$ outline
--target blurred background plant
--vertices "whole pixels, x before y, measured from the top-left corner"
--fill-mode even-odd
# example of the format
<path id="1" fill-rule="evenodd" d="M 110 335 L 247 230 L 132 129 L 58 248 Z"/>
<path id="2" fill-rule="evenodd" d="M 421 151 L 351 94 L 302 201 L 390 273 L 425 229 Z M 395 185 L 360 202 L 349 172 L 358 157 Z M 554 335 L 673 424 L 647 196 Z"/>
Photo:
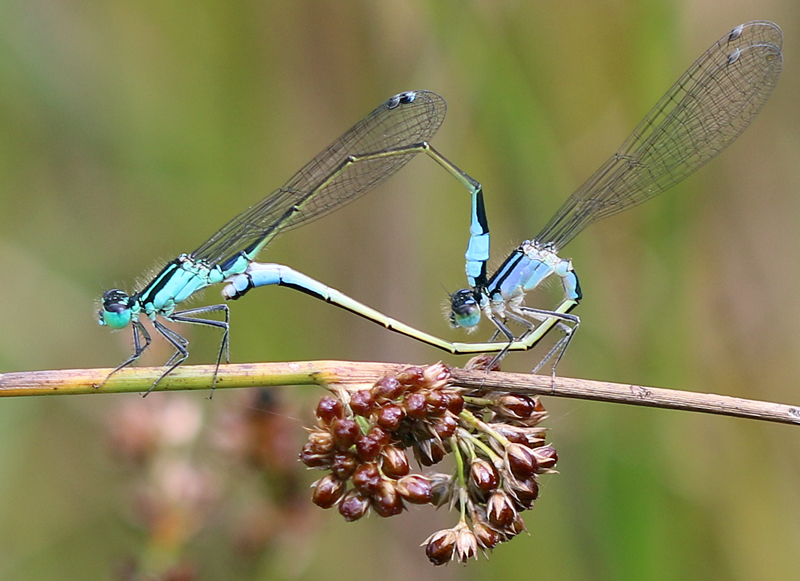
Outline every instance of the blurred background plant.
<path id="1" fill-rule="evenodd" d="M 161 261 L 195 248 L 229 218 L 280 185 L 316 153 L 386 98 L 402 90 L 425 88 L 448 99 L 449 116 L 433 144 L 484 184 L 496 258 L 537 232 L 564 199 L 613 152 L 652 105 L 697 56 L 732 27 L 750 19 L 771 19 L 785 31 L 785 69 L 774 95 L 752 127 L 712 164 L 655 202 L 590 228 L 568 247 L 586 296 L 577 312 L 585 321 L 559 369 L 561 374 L 789 402 L 800 401 L 800 270 L 800 126 L 798 122 L 800 7 L 795 1 L 417 2 L 314 2 L 88 3 L 11 1 L 0 4 L 0 243 L 2 319 L 0 371 L 117 365 L 130 351 L 130 336 L 96 326 L 94 301 L 105 287 L 126 288 Z M 306 501 L 313 478 L 295 460 L 319 393 L 286 392 L 151 395 L 4 400 L 0 416 L 0 579 L 253 579 L 507 577 L 525 572 L 556 579 L 793 579 L 800 568 L 800 435 L 791 427 L 664 411 L 568 401 L 545 401 L 559 451 L 559 476 L 542 478 L 542 498 L 525 519 L 531 536 L 497 548 L 493 560 L 433 571 L 417 544 L 430 532 L 449 525 L 447 514 L 415 509 L 389 520 L 369 518 L 350 525 Z M 449 175 L 421 157 L 379 190 L 338 213 L 279 238 L 260 259 L 289 264 L 407 323 L 452 338 L 440 311 L 446 292 L 461 287 L 470 200 Z M 341 358 L 433 362 L 442 354 L 287 289 L 263 289 L 232 305 L 232 356 L 235 361 Z M 215 333 L 188 329 L 194 363 L 211 363 L 219 342 Z M 517 354 L 503 362 L 507 370 L 530 370 L 537 355 Z M 160 364 L 170 353 L 160 341 L 143 363 Z"/>

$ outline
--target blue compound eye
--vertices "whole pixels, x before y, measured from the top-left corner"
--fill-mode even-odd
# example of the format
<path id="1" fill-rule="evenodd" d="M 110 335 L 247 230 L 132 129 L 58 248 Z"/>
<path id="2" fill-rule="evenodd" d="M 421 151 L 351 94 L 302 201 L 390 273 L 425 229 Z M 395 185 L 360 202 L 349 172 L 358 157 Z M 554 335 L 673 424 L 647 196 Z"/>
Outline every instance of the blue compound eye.
<path id="1" fill-rule="evenodd" d="M 132 311 L 130 307 L 130 298 L 125 292 L 118 289 L 114 289 L 103 292 L 102 308 L 99 312 L 99 325 L 108 326 L 116 329 L 123 328 L 131 322 L 132 316 Z"/>
<path id="2" fill-rule="evenodd" d="M 450 322 L 455 327 L 463 327 L 468 328 L 475 327 L 479 322 L 481 318 L 481 310 L 475 297 L 474 292 L 470 289 L 461 289 L 451 295 L 451 303 Z"/>

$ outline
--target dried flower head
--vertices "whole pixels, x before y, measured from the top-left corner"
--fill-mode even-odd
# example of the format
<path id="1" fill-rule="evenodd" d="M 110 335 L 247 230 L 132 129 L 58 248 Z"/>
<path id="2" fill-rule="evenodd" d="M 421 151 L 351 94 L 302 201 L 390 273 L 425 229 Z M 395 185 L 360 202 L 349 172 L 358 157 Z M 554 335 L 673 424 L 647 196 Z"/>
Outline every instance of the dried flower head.
<path id="1" fill-rule="evenodd" d="M 371 388 L 322 397 L 316 409 L 317 425 L 311 430 L 299 458 L 307 467 L 330 471 L 313 485 L 312 502 L 326 509 L 335 506 L 347 521 L 358 520 L 371 510 L 385 518 L 401 513 L 409 503 L 457 508 L 461 517 L 455 527 L 434 533 L 423 544 L 430 562 L 439 565 L 455 560 L 463 562 L 510 539 L 526 529 L 520 513 L 531 508 L 539 495 L 538 475 L 553 472 L 558 458 L 554 447 L 545 444 L 545 429 L 537 426 L 547 415 L 539 399 L 512 393 L 466 391 L 450 385 L 450 369 L 441 363 L 422 368 L 409 367 L 394 375 L 381 378 Z M 453 473 L 413 473 L 408 451 L 422 467 L 434 466 L 448 456 L 455 457 Z"/>

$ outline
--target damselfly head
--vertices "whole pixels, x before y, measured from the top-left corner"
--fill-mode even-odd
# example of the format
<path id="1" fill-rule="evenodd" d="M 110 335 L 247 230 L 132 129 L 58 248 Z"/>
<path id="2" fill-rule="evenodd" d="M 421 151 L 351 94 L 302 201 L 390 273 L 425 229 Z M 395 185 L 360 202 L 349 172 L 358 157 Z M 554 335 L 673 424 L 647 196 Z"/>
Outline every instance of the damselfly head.
<path id="1" fill-rule="evenodd" d="M 471 329 L 477 326 L 481 318 L 481 310 L 478 302 L 472 289 L 462 289 L 450 295 L 450 312 L 449 317 L 451 324 L 455 327 L 463 327 Z"/>
<path id="2" fill-rule="evenodd" d="M 130 297 L 123 291 L 119 289 L 111 289 L 103 293 L 102 300 L 102 307 L 99 312 L 99 324 L 103 326 L 108 326 L 115 329 L 123 328 L 131 322 L 132 314 Z"/>

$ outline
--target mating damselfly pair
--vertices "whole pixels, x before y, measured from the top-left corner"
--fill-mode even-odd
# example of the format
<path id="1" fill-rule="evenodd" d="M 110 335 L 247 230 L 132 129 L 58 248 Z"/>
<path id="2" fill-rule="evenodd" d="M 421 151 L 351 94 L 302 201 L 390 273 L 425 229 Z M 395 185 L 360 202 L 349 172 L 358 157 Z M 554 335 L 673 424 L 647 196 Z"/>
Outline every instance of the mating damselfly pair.
<path id="1" fill-rule="evenodd" d="M 493 274 L 488 276 L 489 234 L 481 185 L 428 144 L 444 120 L 446 106 L 443 98 L 429 91 L 411 91 L 395 95 L 372 112 L 297 172 L 286 184 L 227 223 L 195 251 L 170 261 L 144 288 L 130 295 L 116 288 L 103 293 L 99 323 L 117 329 L 132 325 L 135 352 L 111 374 L 137 361 L 152 340 L 140 317 L 145 316 L 176 351 L 153 387 L 188 357 L 188 341 L 160 320 L 220 328 L 222 337 L 215 368 L 229 358 L 229 307 L 224 303 L 177 311 L 177 306 L 199 290 L 221 282 L 224 299 L 237 299 L 258 286 L 279 285 L 297 289 L 366 318 L 395 331 L 454 354 L 496 353 L 497 360 L 509 351 L 530 350 L 554 327 L 565 333 L 539 365 L 553 357 L 553 374 L 580 321 L 571 311 L 583 297 L 572 262 L 557 255 L 588 224 L 629 209 L 661 193 L 716 156 L 747 128 L 773 91 L 782 67 L 780 27 L 768 21 L 754 21 L 736 27 L 705 52 L 661 99 L 618 150 L 560 208 L 539 235 L 516 248 Z M 455 327 L 474 328 L 485 315 L 497 328 L 489 343 L 450 342 L 399 322 L 285 265 L 254 262 L 258 254 L 276 235 L 321 217 L 358 198 L 396 173 L 418 153 L 426 153 L 464 185 L 471 196 L 471 220 L 466 269 L 469 287 L 452 294 L 450 320 Z M 553 310 L 526 307 L 524 295 L 552 276 L 561 280 L 565 299 Z M 508 326 L 510 321 L 523 327 L 517 335 Z M 221 320 L 206 318 L 209 313 L 221 313 Z"/>

